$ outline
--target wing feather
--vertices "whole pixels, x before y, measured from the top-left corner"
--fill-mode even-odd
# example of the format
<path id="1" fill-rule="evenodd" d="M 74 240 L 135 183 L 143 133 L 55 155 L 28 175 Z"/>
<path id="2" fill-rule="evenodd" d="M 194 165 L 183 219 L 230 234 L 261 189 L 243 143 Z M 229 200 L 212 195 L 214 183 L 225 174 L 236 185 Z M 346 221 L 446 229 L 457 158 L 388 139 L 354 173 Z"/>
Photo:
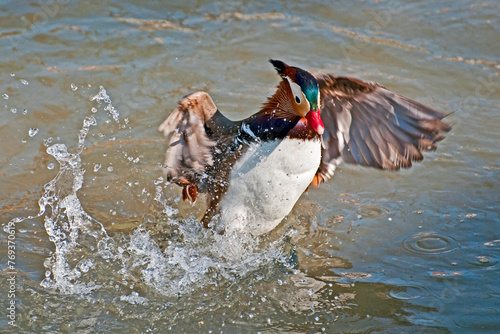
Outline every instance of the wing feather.
<path id="1" fill-rule="evenodd" d="M 355 79 L 326 74 L 317 76 L 321 97 L 321 116 L 326 129 L 323 135 L 323 148 L 322 161 L 317 174 L 324 180 L 328 180 L 332 176 L 336 166 L 341 160 L 355 164 L 383 169 L 393 170 L 410 167 L 414 161 L 419 161 L 423 159 L 422 151 L 436 149 L 435 143 L 443 139 L 444 133 L 450 130 L 451 126 L 442 120 L 446 115 L 422 104 L 388 90 L 382 86 L 375 83 L 365 82 Z"/>
<path id="2" fill-rule="evenodd" d="M 196 185 L 199 192 L 206 192 L 212 177 L 208 171 L 213 168 L 217 161 L 215 147 L 230 142 L 237 132 L 237 125 L 222 115 L 218 110 L 209 94 L 204 92 L 197 92 L 183 98 L 175 109 L 159 127 L 159 131 L 166 136 L 171 135 L 163 168 L 168 181 L 183 184 L 191 183 Z"/>

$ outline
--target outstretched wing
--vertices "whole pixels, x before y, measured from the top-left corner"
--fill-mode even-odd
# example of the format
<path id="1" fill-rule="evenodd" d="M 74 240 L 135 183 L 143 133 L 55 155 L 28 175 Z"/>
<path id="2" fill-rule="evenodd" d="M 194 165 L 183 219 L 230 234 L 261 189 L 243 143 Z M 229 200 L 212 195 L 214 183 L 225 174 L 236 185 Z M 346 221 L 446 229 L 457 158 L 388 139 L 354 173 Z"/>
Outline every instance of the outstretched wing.
<path id="1" fill-rule="evenodd" d="M 423 160 L 422 151 L 435 149 L 435 143 L 444 138 L 443 132 L 449 131 L 452 127 L 443 121 L 445 115 L 422 104 L 395 93 L 375 83 L 368 83 L 355 79 L 344 77 L 337 77 L 328 74 L 317 76 L 321 97 L 321 117 L 325 126 L 325 132 L 323 136 L 323 145 L 322 160 L 317 175 L 317 183 L 328 180 L 332 175 L 340 160 L 360 165 L 392 170 L 410 167 L 413 161 Z"/>
<path id="2" fill-rule="evenodd" d="M 172 133 L 163 168 L 166 176 L 169 181 L 185 185 L 196 185 L 198 191 L 205 192 L 210 176 L 206 173 L 214 164 L 217 145 L 229 141 L 237 131 L 235 124 L 220 113 L 208 93 L 199 91 L 183 98 L 175 109 L 160 126 L 158 130 L 166 136 Z"/>

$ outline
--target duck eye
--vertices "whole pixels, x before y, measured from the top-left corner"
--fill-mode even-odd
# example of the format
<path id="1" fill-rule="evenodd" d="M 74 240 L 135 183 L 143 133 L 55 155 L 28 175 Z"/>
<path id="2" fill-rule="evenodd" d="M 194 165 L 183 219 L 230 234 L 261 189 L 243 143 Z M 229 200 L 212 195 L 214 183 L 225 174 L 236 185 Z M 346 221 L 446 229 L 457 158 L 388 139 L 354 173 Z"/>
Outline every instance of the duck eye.
<path id="1" fill-rule="evenodd" d="M 295 98 L 296 103 L 299 104 L 301 103 L 301 101 L 299 97 L 299 96 L 296 95 Z"/>

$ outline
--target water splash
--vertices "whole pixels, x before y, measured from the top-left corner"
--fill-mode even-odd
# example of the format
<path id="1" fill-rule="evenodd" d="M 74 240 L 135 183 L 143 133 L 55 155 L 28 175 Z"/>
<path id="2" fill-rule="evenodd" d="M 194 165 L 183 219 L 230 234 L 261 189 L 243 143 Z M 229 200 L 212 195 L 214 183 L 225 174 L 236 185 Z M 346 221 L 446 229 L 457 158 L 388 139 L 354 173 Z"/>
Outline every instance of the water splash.
<path id="1" fill-rule="evenodd" d="M 218 286 L 227 282 L 233 282 L 237 279 L 277 261 L 286 265 L 287 259 L 283 252 L 284 237 L 274 242 L 267 244 L 265 248 L 259 247 L 259 241 L 250 236 L 242 235 L 219 235 L 201 227 L 197 221 L 191 218 L 183 221 L 181 225 L 171 219 L 168 223 L 178 225 L 179 233 L 184 237 L 180 240 L 171 242 L 162 252 L 157 242 L 152 237 L 150 232 L 141 226 L 134 231 L 127 246 L 124 267 L 128 268 L 129 272 L 140 272 L 140 280 L 166 296 L 179 296 L 190 293 L 207 286 Z"/>
<path id="2" fill-rule="evenodd" d="M 15 218 L 10 222 L 15 224 L 28 219 L 43 218 L 45 228 L 50 240 L 55 246 L 55 251 L 44 263 L 46 270 L 46 278 L 40 283 L 43 287 L 59 291 L 66 294 L 83 294 L 88 293 L 99 287 L 97 283 L 90 280 L 83 279 L 82 274 L 90 271 L 94 265 L 93 261 L 86 255 L 92 253 L 91 248 L 97 251 L 97 255 L 104 258 L 112 254 L 113 241 L 108 235 L 102 224 L 91 217 L 83 208 L 77 195 L 77 191 L 82 188 L 85 171 L 82 167 L 81 156 L 90 127 L 97 125 L 97 121 L 92 115 L 84 119 L 78 138 L 78 146 L 75 153 L 70 153 L 65 144 L 59 143 L 49 146 L 53 139 L 43 141 L 47 147 L 46 152 L 55 158 L 59 164 L 59 170 L 55 178 L 44 185 L 44 192 L 38 202 L 40 212 L 33 216 Z M 86 239 L 92 238 L 93 242 L 85 241 L 85 243 L 80 242 L 82 237 Z M 36 132 L 30 130 L 30 136 L 35 135 L 39 130 L 35 128 Z"/>
<path id="3" fill-rule="evenodd" d="M 100 286 L 95 282 L 86 282 L 82 279 L 82 274 L 90 271 L 94 263 L 84 256 L 83 244 L 79 240 L 81 235 L 93 237 L 96 246 L 105 242 L 109 247 L 96 247 L 101 256 L 107 254 L 112 240 L 108 235 L 102 224 L 92 218 L 82 207 L 76 192 L 82 187 L 85 170 L 82 168 L 80 155 L 84 147 L 85 139 L 91 126 L 97 125 L 96 120 L 91 116 L 85 119 L 79 134 L 79 143 L 76 154 L 69 153 L 66 145 L 58 143 L 47 148 L 47 153 L 53 156 L 60 165 L 60 170 L 54 179 L 45 185 L 43 194 L 39 201 L 40 212 L 39 216 L 44 215 L 44 224 L 50 240 L 55 244 L 55 250 L 52 256 L 45 261 L 45 266 L 48 270 L 45 279 L 40 283 L 43 287 L 58 290 L 63 293 L 88 293 Z M 80 257 L 74 260 L 75 252 L 82 252 Z M 46 213 L 47 207 L 51 210 L 50 214 Z M 84 247 L 89 247 L 87 241 Z"/>
<path id="4" fill-rule="evenodd" d="M 104 102 L 106 105 L 103 109 L 109 112 L 109 113 L 115 121 L 117 123 L 119 123 L 119 112 L 113 106 L 111 100 L 103 86 L 100 86 L 100 90 L 99 93 L 94 96 L 92 96 L 89 100 L 98 102 L 100 104 Z"/>
<path id="5" fill-rule="evenodd" d="M 43 218 L 46 231 L 55 248 L 54 253 L 44 262 L 46 276 L 41 283 L 42 287 L 65 294 L 88 294 L 112 286 L 123 286 L 124 290 L 119 292 L 120 300 L 135 304 L 146 304 L 148 299 L 129 290 L 136 284 L 144 285 L 165 296 L 178 296 L 209 286 L 217 286 L 259 270 L 271 263 L 283 258 L 283 238 L 263 247 L 253 237 L 240 234 L 221 236 L 203 228 L 194 218 L 179 221 L 174 218 L 179 210 L 171 208 L 164 192 L 162 177 L 150 181 L 155 190 L 154 202 L 161 207 L 160 211 L 164 218 L 156 217 L 154 223 L 171 232 L 158 237 L 146 223 L 133 230 L 130 234 L 122 233 L 111 238 L 102 223 L 86 212 L 81 203 L 78 194 L 84 183 L 85 170 L 82 166 L 81 154 L 84 149 L 86 140 L 92 127 L 97 125 L 96 108 L 92 107 L 90 115 L 83 120 L 83 125 L 78 134 L 78 145 L 72 152 L 64 143 L 53 143 L 53 138 L 45 139 L 46 152 L 58 162 L 51 167 L 59 170 L 55 178 L 44 186 L 44 192 L 38 202 L 40 209 L 38 215 L 25 218 L 16 218 L 15 223 L 26 219 Z M 119 115 L 105 89 L 101 86 L 99 92 L 89 100 L 105 104 L 104 110 L 119 124 Z M 94 172 L 98 171 L 102 164 L 89 162 Z"/>

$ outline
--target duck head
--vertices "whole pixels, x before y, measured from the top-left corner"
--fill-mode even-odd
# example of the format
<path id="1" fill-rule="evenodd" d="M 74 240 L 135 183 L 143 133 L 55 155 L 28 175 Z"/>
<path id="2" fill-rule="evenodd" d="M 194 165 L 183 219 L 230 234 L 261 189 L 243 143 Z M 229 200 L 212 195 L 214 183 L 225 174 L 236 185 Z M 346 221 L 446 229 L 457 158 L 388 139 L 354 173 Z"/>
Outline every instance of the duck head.
<path id="1" fill-rule="evenodd" d="M 274 66 L 278 73 L 283 79 L 287 90 L 287 94 L 292 105 L 295 113 L 299 116 L 307 119 L 308 124 L 320 135 L 322 135 L 324 131 L 324 126 L 320 114 L 320 96 L 318 83 L 313 75 L 306 71 L 297 67 L 293 67 L 288 65 L 282 61 L 270 59 L 271 64 Z"/>

